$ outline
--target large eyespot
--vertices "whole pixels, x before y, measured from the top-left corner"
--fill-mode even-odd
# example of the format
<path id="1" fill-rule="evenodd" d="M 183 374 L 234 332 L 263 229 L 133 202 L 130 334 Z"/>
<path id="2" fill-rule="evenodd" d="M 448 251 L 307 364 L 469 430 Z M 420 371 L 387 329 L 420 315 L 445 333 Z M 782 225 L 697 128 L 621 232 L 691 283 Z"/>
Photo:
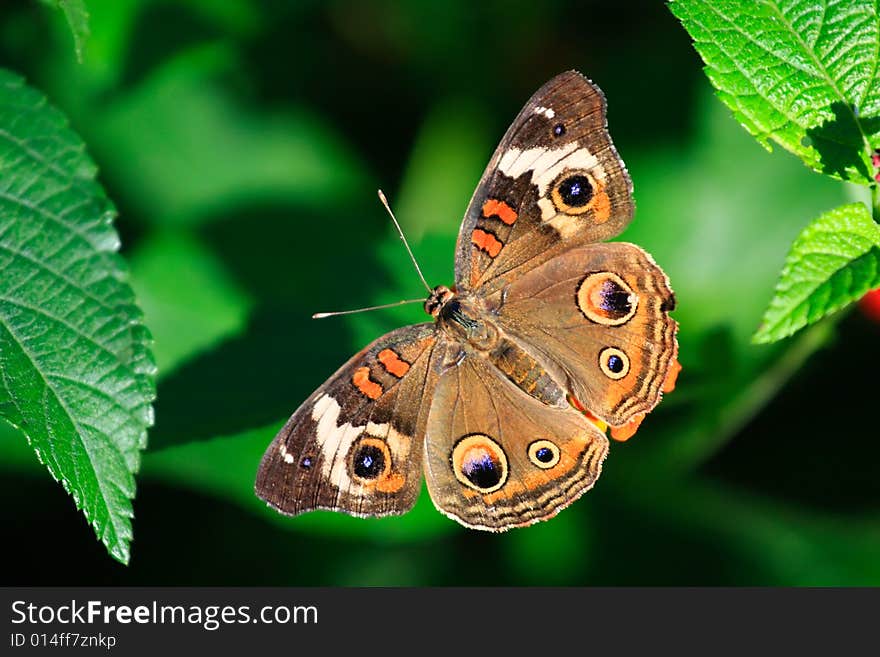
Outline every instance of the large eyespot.
<path id="1" fill-rule="evenodd" d="M 581 214 L 590 209 L 596 186 L 593 178 L 587 171 L 565 171 L 553 184 L 550 195 L 553 203 L 557 210 L 569 215 Z"/>
<path id="2" fill-rule="evenodd" d="M 500 445 L 485 434 L 470 434 L 461 438 L 454 447 L 451 456 L 451 464 L 456 477 L 462 484 L 482 493 L 491 493 L 501 488 L 507 480 L 508 474 L 508 463 L 506 455 Z"/>
<path id="3" fill-rule="evenodd" d="M 599 365 L 604 374 L 610 378 L 616 380 L 624 378 L 628 373 L 630 369 L 630 361 L 627 355 L 621 350 L 615 347 L 607 347 L 600 352 L 599 357 Z"/>
<path id="4" fill-rule="evenodd" d="M 355 478 L 367 483 L 387 476 L 391 469 L 391 455 L 387 443 L 383 440 L 369 436 L 365 436 L 356 442 L 351 451 L 351 471 Z"/>
<path id="5" fill-rule="evenodd" d="M 602 325 L 615 326 L 623 324 L 630 320 L 635 314 L 639 300 L 638 296 L 620 276 L 611 272 L 594 272 L 587 275 L 578 286 L 576 293 L 576 302 L 578 307 L 587 319 Z"/>
<path id="6" fill-rule="evenodd" d="M 531 443 L 528 447 L 528 456 L 531 462 L 536 466 L 542 469 L 549 469 L 557 465 L 561 457 L 560 450 L 555 444 L 548 440 L 544 439 L 540 439 Z"/>

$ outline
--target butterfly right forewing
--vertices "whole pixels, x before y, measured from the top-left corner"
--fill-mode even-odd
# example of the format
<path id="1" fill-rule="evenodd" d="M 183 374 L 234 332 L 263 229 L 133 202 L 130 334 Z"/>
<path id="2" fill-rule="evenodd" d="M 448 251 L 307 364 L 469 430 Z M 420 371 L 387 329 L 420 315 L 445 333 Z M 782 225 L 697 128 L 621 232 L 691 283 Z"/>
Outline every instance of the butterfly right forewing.
<path id="1" fill-rule="evenodd" d="M 605 98 L 600 89 L 574 70 L 555 77 L 535 93 L 516 118 L 498 146 L 483 175 L 466 212 L 456 247 L 456 285 L 460 291 L 483 289 L 487 294 L 501 287 L 509 280 L 570 248 L 606 239 L 620 233 L 633 216 L 632 183 L 607 131 Z"/>

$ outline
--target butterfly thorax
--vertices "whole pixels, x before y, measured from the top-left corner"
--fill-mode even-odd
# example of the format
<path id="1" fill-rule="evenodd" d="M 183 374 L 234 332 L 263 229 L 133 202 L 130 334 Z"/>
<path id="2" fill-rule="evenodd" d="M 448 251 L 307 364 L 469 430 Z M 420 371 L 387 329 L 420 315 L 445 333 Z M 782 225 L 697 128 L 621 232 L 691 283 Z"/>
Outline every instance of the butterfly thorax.
<path id="1" fill-rule="evenodd" d="M 500 329 L 487 317 L 487 312 L 482 301 L 475 297 L 457 294 L 445 286 L 437 286 L 425 302 L 425 310 L 436 318 L 441 329 L 450 337 L 458 342 L 467 344 L 480 352 L 490 351 L 497 345 L 501 337 Z"/>

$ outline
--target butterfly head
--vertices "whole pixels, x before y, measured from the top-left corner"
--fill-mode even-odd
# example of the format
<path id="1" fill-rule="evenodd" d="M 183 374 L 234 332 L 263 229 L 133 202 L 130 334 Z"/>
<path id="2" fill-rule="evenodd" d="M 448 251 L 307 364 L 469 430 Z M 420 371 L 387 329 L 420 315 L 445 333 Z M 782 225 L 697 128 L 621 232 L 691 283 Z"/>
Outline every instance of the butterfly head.
<path id="1" fill-rule="evenodd" d="M 424 303 L 424 308 L 427 313 L 433 317 L 437 317 L 442 309 L 455 295 L 452 289 L 446 286 L 441 285 L 432 289 L 429 296 Z"/>

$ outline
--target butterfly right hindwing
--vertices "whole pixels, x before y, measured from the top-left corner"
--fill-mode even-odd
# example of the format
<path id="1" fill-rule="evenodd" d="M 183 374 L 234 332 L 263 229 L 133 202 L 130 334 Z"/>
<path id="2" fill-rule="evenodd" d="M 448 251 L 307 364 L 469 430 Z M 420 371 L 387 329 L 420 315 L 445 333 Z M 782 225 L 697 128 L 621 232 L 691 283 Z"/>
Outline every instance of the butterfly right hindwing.
<path id="1" fill-rule="evenodd" d="M 575 399 L 593 415 L 617 428 L 651 410 L 659 400 L 668 376 L 675 373 L 677 323 L 669 315 L 676 303 L 666 276 L 645 251 L 632 244 L 613 242 L 585 245 L 552 259 L 512 282 L 495 295 L 497 316 L 506 333 L 545 366 Z"/>

